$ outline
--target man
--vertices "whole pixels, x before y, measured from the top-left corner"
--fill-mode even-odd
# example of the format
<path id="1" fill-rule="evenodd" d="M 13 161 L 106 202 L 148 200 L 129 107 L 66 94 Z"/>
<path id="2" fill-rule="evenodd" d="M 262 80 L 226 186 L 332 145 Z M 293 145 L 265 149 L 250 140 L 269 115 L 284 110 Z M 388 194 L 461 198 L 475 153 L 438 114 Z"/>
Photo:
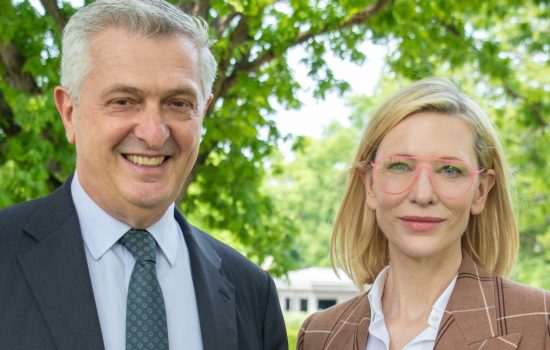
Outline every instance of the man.
<path id="1" fill-rule="evenodd" d="M 113 350 L 141 348 L 156 349 L 287 349 L 286 333 L 273 281 L 269 276 L 235 251 L 187 223 L 174 204 L 196 159 L 200 141 L 202 119 L 210 102 L 216 64 L 209 50 L 210 41 L 204 21 L 189 16 L 162 0 L 100 0 L 79 10 L 68 23 L 63 37 L 62 86 L 55 89 L 54 97 L 70 143 L 76 145 L 76 172 L 61 188 L 44 198 L 0 210 L 0 349 L 102 349 Z"/>

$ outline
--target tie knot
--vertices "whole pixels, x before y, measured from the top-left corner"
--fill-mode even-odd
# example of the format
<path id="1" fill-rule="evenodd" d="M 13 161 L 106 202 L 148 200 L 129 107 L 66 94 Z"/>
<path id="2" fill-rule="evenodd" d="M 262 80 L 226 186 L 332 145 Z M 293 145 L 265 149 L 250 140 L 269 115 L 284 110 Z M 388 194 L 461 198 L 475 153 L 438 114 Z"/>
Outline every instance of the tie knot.
<path id="1" fill-rule="evenodd" d="M 149 232 L 145 230 L 131 229 L 118 241 L 123 245 L 129 250 L 137 261 L 156 261 L 156 244 L 155 240 Z"/>

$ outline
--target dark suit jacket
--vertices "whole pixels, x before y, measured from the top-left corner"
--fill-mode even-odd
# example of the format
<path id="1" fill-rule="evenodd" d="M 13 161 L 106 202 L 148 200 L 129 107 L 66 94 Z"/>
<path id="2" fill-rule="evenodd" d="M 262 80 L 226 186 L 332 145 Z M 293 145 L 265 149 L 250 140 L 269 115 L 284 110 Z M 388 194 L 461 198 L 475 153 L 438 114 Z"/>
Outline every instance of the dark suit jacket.
<path id="1" fill-rule="evenodd" d="M 78 219 L 70 193 L 70 180 L 59 189 L 47 197 L 0 210 L 0 349 L 65 350 L 104 349 L 103 342 Z M 182 229 L 189 252 L 197 302 L 204 349 L 256 350 L 261 349 L 287 349 L 286 333 L 275 287 L 271 277 L 234 250 L 187 223 L 180 213 L 176 211 L 175 216 Z"/>
<path id="2" fill-rule="evenodd" d="M 488 350 L 504 349 L 550 350 L 550 293 L 542 290 L 528 287 L 491 275 L 475 263 L 468 255 L 464 254 L 455 286 L 446 308 L 435 343 L 435 350 L 479 349 Z M 298 337 L 298 349 L 305 350 L 337 349 L 342 350 L 352 349 L 357 350 L 364 350 L 366 346 L 371 313 L 367 292 L 353 299 L 312 315 L 303 324 Z"/>

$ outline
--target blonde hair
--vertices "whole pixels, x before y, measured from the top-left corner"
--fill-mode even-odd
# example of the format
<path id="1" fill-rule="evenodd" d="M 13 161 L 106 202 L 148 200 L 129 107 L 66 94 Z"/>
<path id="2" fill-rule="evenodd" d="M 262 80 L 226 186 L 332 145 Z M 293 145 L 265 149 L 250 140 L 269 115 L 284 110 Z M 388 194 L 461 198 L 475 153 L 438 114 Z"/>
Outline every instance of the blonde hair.
<path id="1" fill-rule="evenodd" d="M 336 217 L 331 244 L 331 255 L 333 266 L 341 266 L 359 288 L 371 283 L 389 260 L 388 243 L 377 222 L 375 212 L 366 206 L 366 195 L 363 180 L 364 175 L 369 169 L 367 164 L 375 158 L 377 149 L 385 135 L 401 121 L 415 112 L 427 111 L 450 116 L 457 116 L 467 122 L 474 131 L 474 147 L 480 168 L 494 169 L 497 181 L 488 194 L 484 210 L 479 215 L 471 215 L 465 232 L 462 237 L 462 247 L 475 261 L 492 273 L 500 276 L 508 274 L 517 256 L 519 245 L 519 233 L 509 184 L 510 180 L 510 173 L 502 147 L 488 117 L 477 103 L 463 93 L 449 80 L 437 78 L 428 78 L 416 82 L 394 95 L 378 109 L 363 132 L 360 144 L 350 172 L 344 198 Z"/>

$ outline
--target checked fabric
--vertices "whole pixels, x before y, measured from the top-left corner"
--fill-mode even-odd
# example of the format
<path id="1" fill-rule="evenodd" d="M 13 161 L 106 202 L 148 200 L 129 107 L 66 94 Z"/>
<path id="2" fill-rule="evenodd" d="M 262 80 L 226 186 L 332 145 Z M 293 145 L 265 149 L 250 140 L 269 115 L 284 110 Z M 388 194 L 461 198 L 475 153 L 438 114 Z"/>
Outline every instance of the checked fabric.
<path id="1" fill-rule="evenodd" d="M 150 232 L 143 230 L 131 229 L 118 241 L 132 253 L 136 261 L 131 276 L 128 290 L 126 320 L 126 350 L 144 349 L 169 350 L 165 306 L 162 291 L 157 278 L 156 269 L 156 243 Z"/>

